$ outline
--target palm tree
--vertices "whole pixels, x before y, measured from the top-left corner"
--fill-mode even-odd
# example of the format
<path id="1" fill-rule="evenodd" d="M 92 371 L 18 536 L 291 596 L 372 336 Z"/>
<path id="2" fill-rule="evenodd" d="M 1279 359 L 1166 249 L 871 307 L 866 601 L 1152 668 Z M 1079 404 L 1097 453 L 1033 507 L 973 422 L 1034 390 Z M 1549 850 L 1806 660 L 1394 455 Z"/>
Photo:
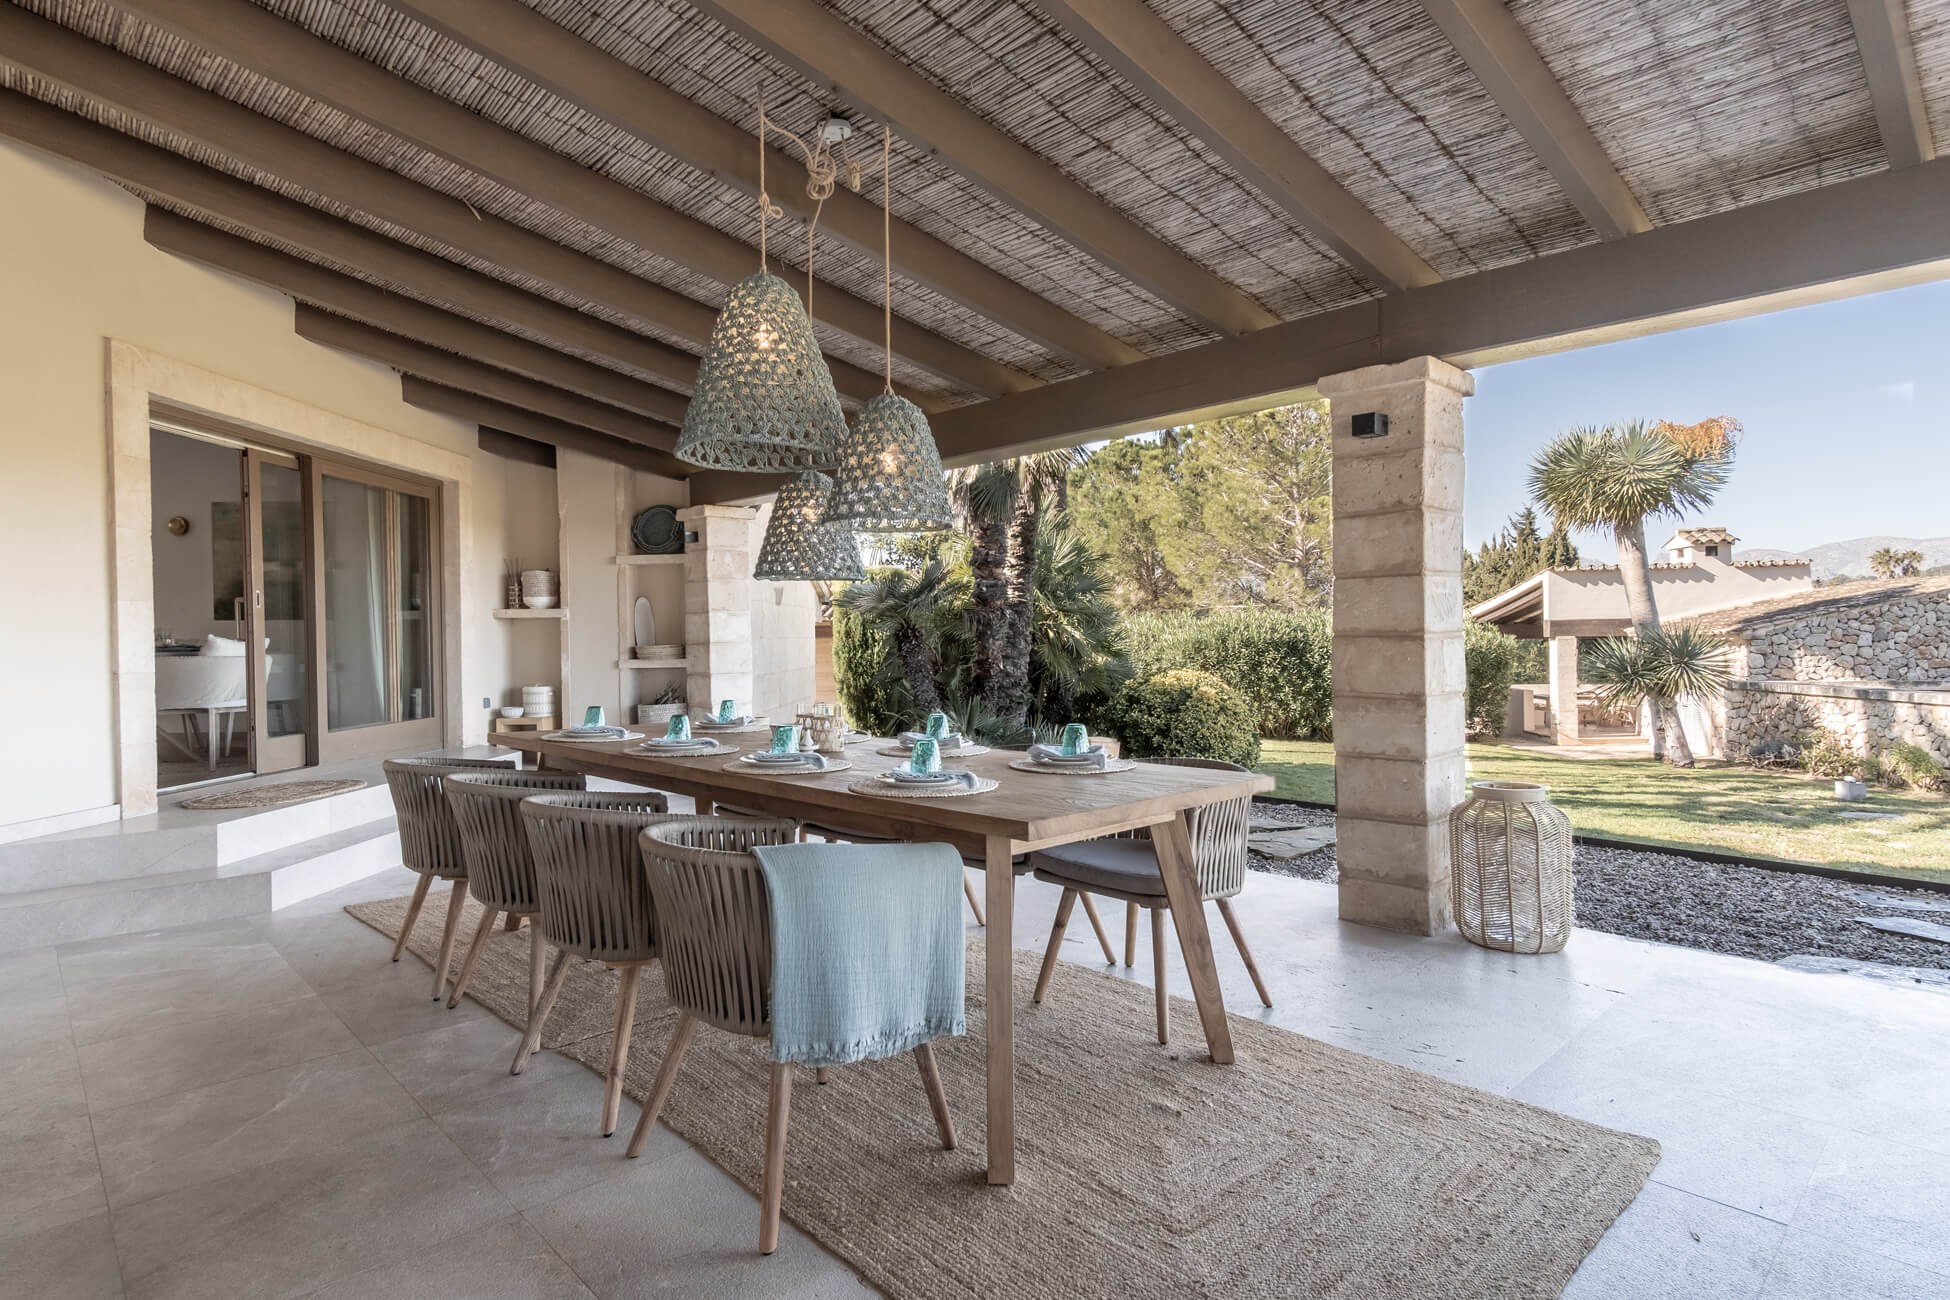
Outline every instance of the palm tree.
<path id="1" fill-rule="evenodd" d="M 1031 715 L 1053 728 L 1074 720 L 1078 701 L 1087 695 L 1106 696 L 1129 672 L 1123 658 L 1122 621 L 1113 599 L 1113 583 L 1101 556 L 1074 534 L 1063 511 L 1051 509 L 1040 527 L 1037 540 L 1030 684 Z"/>
<path id="2" fill-rule="evenodd" d="M 1706 696 L 1724 689 L 1732 676 L 1727 661 L 1728 643 L 1722 638 L 1684 626 L 1643 636 L 1602 638 L 1592 643 L 1590 656 L 1591 674 L 1601 703 L 1608 708 L 1624 708 L 1635 712 L 1645 702 Z"/>
<path id="3" fill-rule="evenodd" d="M 1008 530 L 1014 502 L 1014 475 L 1002 462 L 953 470 L 949 480 L 960 529 L 969 537 L 972 590 L 970 629 L 973 645 L 969 694 L 978 699 L 990 699 L 998 676 L 1006 638 Z"/>
<path id="4" fill-rule="evenodd" d="M 988 703 L 1002 715 L 1019 723 L 1026 718 L 1030 704 L 1030 684 L 1038 567 L 1042 557 L 1038 537 L 1046 514 L 1062 510 L 1066 498 L 1068 471 L 1083 459 L 1075 449 L 1065 448 L 1018 458 L 1004 463 L 1014 482 L 1010 514 L 1008 563 L 1006 569 L 1006 616 L 1002 652 Z"/>
<path id="5" fill-rule="evenodd" d="M 946 585 L 944 569 L 939 560 L 930 560 L 919 572 L 896 568 L 882 570 L 866 581 L 852 583 L 836 597 L 836 605 L 853 613 L 887 635 L 895 650 L 895 663 L 884 666 L 891 671 L 896 666 L 917 714 L 940 711 L 942 705 L 937 683 L 938 664 L 932 647 L 936 640 L 933 624 Z"/>
<path id="6" fill-rule="evenodd" d="M 1646 518 L 1679 515 L 1708 506 L 1729 477 L 1740 427 L 1735 419 L 1718 417 L 1690 426 L 1636 422 L 1602 429 L 1580 427 L 1549 442 L 1532 464 L 1529 483 L 1531 497 L 1565 528 L 1609 530 L 1617 545 L 1620 572 L 1634 636 L 1647 639 L 1660 633 L 1645 537 Z M 1694 763 L 1672 696 L 1649 695 L 1654 715 L 1654 752 L 1664 752 L 1675 766 L 1690 767 Z"/>
<path id="7" fill-rule="evenodd" d="M 1889 578 L 1914 577 L 1922 571 L 1926 558 L 1919 550 L 1882 547 L 1872 553 L 1869 558 L 1873 571 L 1878 577 Z"/>

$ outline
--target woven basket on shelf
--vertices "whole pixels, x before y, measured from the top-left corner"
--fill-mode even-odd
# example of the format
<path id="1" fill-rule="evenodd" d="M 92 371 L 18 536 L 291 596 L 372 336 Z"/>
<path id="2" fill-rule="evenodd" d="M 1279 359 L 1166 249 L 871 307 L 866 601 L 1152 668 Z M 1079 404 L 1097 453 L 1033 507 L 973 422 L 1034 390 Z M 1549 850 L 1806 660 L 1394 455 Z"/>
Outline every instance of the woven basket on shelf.
<path id="1" fill-rule="evenodd" d="M 1471 797 L 1449 814 L 1453 918 L 1465 939 L 1495 951 L 1532 954 L 1559 951 L 1565 946 L 1573 918 L 1572 836 L 1568 817 L 1547 801 L 1547 786 L 1510 782 L 1475 783 Z"/>

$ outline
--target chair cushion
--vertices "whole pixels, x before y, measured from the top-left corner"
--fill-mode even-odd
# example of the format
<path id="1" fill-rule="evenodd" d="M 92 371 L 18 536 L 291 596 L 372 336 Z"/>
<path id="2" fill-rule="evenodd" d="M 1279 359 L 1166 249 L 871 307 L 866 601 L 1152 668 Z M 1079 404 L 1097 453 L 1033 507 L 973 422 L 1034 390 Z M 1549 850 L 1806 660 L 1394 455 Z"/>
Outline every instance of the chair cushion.
<path id="1" fill-rule="evenodd" d="M 1031 863 L 1040 879 L 1093 892 L 1102 891 L 1145 897 L 1163 897 L 1166 893 L 1152 845 L 1148 839 L 1108 838 L 1083 841 L 1039 851 L 1031 855 Z"/>

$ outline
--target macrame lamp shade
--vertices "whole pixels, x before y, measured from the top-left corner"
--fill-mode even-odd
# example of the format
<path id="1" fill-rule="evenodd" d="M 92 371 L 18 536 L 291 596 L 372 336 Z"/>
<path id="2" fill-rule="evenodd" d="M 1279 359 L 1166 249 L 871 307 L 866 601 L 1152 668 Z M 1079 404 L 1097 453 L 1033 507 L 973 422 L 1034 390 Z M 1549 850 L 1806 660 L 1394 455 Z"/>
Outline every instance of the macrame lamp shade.
<path id="1" fill-rule="evenodd" d="M 698 378 L 674 452 L 679 459 L 701 466 L 736 471 L 788 471 L 831 466 L 835 449 L 845 436 L 845 421 L 831 377 L 798 294 L 783 280 L 762 270 L 738 282 L 729 292 L 699 364 Z"/>
<path id="2" fill-rule="evenodd" d="M 826 516 L 828 522 L 859 532 L 895 534 L 946 530 L 954 523 L 938 450 L 923 412 L 910 401 L 887 392 L 868 401 L 856 417 L 851 432 L 840 445 L 835 469 L 833 498 Z"/>
<path id="3" fill-rule="evenodd" d="M 803 471 L 783 486 L 778 492 L 753 573 L 753 579 L 773 581 L 812 580 L 862 580 L 865 576 L 854 534 L 844 527 L 824 522 L 833 481 L 818 471 Z"/>

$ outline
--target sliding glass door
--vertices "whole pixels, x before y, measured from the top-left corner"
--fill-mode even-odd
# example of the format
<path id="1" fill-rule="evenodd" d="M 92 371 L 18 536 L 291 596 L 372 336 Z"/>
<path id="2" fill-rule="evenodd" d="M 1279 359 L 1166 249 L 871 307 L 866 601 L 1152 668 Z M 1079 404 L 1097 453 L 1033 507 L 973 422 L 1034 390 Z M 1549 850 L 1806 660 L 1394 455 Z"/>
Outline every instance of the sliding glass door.
<path id="1" fill-rule="evenodd" d="M 307 764 L 313 713 L 309 697 L 309 641 L 304 474 L 296 457 L 252 448 L 245 451 L 246 472 L 244 537 L 246 553 L 247 614 L 246 655 L 248 659 L 254 770 L 260 774 L 297 768 Z"/>
<path id="2" fill-rule="evenodd" d="M 322 681 L 316 702 L 321 762 L 434 747 L 440 743 L 438 662 L 436 639 L 437 536 L 432 488 L 329 462 L 313 460 L 314 549 L 319 561 L 319 599 L 322 605 L 317 652 Z"/>

